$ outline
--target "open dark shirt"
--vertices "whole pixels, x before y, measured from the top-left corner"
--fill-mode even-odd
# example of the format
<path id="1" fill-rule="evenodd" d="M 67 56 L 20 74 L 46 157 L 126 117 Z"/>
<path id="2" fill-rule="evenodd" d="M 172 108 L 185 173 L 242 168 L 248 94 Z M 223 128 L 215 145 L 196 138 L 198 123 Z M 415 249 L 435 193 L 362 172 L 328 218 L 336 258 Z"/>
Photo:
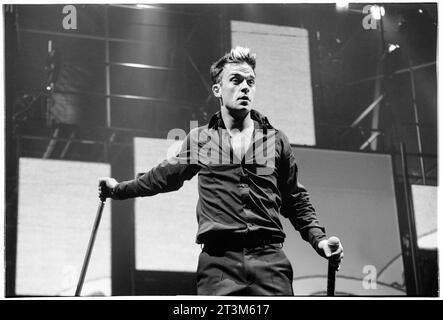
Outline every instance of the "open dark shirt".
<path id="1" fill-rule="evenodd" d="M 287 137 L 283 132 L 272 127 L 266 117 L 252 109 L 251 116 L 254 123 L 254 131 L 251 144 L 242 159 L 238 159 L 233 152 L 228 134 L 219 111 L 212 117 L 208 125 L 191 130 L 184 141 L 180 152 L 174 157 L 166 160 L 134 180 L 119 183 L 113 193 L 113 199 L 123 199 L 144 196 L 150 196 L 160 193 L 178 190 L 185 181 L 198 174 L 198 186 L 199 198 L 197 206 L 198 229 L 196 243 L 204 243 L 209 239 L 226 238 L 233 234 L 249 233 L 258 234 L 262 237 L 272 238 L 283 241 L 285 237 L 280 219 L 279 214 L 289 219 L 294 227 L 299 231 L 303 239 L 309 242 L 318 252 L 317 243 L 325 237 L 325 230 L 319 223 L 306 190 L 297 180 L 297 167 L 294 154 Z"/>

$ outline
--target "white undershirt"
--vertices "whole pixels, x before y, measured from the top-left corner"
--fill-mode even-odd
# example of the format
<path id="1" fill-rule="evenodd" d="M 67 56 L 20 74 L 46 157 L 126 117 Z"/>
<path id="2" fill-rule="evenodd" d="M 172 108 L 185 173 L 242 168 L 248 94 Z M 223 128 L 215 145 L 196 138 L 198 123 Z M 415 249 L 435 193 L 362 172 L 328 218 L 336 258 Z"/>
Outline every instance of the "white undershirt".
<path id="1" fill-rule="evenodd" d="M 253 125 L 248 127 L 241 131 L 237 129 L 232 129 L 234 130 L 227 129 L 228 132 L 231 138 L 231 144 L 234 153 L 237 158 L 242 159 L 244 155 L 248 149 L 251 143 L 254 127 Z"/>

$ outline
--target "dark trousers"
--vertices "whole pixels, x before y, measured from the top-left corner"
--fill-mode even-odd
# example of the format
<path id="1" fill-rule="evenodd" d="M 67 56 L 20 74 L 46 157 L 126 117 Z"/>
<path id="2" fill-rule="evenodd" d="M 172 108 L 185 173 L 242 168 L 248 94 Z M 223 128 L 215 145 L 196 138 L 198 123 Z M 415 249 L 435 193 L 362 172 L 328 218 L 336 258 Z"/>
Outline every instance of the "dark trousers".
<path id="1" fill-rule="evenodd" d="M 251 248 L 222 249 L 205 245 L 199 257 L 197 273 L 198 295 L 219 295 L 252 296 L 256 295 L 263 296 L 293 296 L 293 290 L 292 286 L 293 276 L 293 271 L 290 263 L 282 249 L 282 244 L 268 244 L 257 247 Z"/>

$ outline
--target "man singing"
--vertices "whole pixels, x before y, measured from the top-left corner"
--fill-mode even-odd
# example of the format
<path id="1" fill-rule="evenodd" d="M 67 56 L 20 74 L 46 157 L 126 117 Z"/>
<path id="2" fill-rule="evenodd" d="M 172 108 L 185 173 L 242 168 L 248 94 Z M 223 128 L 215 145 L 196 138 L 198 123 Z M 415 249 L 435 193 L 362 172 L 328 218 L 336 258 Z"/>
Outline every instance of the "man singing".
<path id="1" fill-rule="evenodd" d="M 198 186 L 199 198 L 197 206 L 198 229 L 196 242 L 203 245 L 199 258 L 197 270 L 198 295 L 293 295 L 293 273 L 291 265 L 283 250 L 285 237 L 279 215 L 289 219 L 304 240 L 309 242 L 319 255 L 329 259 L 337 268 L 343 257 L 343 249 L 341 243 L 332 253 L 325 235 L 325 230 L 319 223 L 306 190 L 297 180 L 298 170 L 294 154 L 286 134 L 272 126 L 266 117 L 253 109 L 256 86 L 256 57 L 246 48 L 236 47 L 213 64 L 210 69 L 213 94 L 220 102 L 220 111 L 214 114 L 207 125 L 191 130 L 175 157 L 169 158 L 136 179 L 118 183 L 114 178 L 100 178 L 99 195 L 119 200 L 136 197 L 148 196 L 178 190 L 185 181 L 198 174 Z"/>

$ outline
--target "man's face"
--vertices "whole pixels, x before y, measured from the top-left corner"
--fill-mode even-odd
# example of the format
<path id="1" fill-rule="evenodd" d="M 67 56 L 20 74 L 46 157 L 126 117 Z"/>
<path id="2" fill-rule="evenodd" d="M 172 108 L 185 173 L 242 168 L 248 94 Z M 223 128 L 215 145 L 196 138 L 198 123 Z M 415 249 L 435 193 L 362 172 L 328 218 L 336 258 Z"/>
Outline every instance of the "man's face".
<path id="1" fill-rule="evenodd" d="M 255 74 L 251 67 L 246 63 L 234 64 L 230 63 L 225 65 L 221 75 L 221 81 L 217 84 L 213 85 L 213 91 L 215 96 L 222 99 L 222 104 L 227 108 L 229 112 L 235 116 L 246 116 L 252 108 L 256 89 L 255 84 Z"/>

